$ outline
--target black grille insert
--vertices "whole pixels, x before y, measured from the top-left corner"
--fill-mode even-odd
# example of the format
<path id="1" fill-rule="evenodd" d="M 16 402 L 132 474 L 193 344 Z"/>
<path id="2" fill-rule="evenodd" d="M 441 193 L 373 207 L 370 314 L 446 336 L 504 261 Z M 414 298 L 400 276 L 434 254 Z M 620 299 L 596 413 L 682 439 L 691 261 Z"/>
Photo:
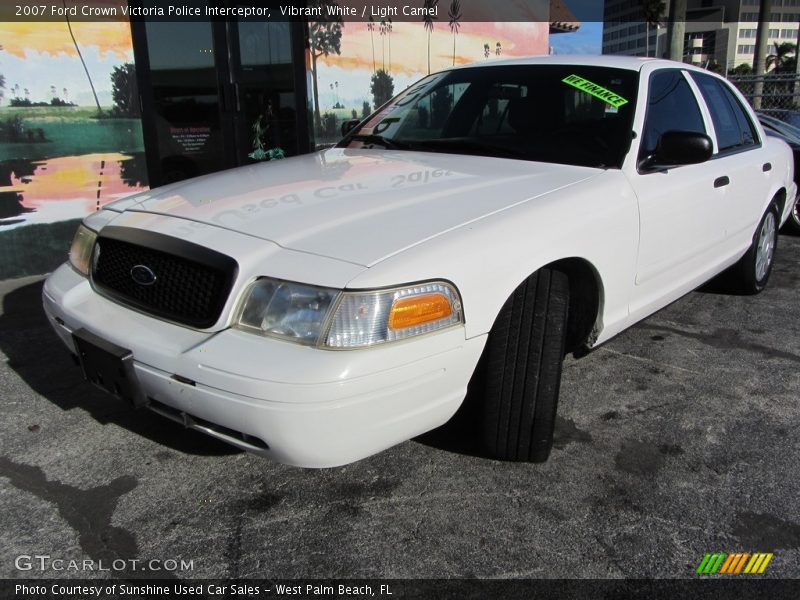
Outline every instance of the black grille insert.
<path id="1" fill-rule="evenodd" d="M 238 271 L 238 265 L 234 259 L 205 247 L 165 235 L 137 229 L 110 226 L 104 228 L 99 235 L 93 256 L 92 281 L 99 292 L 117 301 L 152 315 L 194 327 L 208 328 L 218 320 Z"/>

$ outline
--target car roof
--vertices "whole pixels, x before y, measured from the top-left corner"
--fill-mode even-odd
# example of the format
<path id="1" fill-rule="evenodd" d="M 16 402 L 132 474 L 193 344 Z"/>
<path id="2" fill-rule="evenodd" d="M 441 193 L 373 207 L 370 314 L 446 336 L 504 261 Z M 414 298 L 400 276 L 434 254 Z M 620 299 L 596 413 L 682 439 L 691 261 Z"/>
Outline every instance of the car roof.
<path id="1" fill-rule="evenodd" d="M 478 62 L 456 68 L 456 69 L 465 69 L 490 66 L 527 65 L 564 65 L 587 66 L 602 66 L 628 70 L 639 71 L 646 65 L 656 68 L 670 67 L 710 73 L 706 70 L 684 63 L 662 59 L 642 57 L 609 55 L 552 55 L 548 56 L 531 56 L 507 59 L 501 59 L 484 62 Z"/>

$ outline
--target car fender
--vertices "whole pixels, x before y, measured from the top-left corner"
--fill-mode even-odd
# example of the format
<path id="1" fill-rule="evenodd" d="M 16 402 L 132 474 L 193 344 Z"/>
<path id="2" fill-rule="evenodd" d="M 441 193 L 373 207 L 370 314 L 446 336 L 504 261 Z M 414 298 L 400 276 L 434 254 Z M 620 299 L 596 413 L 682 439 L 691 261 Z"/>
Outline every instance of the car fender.
<path id="1" fill-rule="evenodd" d="M 358 289 L 388 287 L 416 281 L 443 279 L 454 283 L 462 296 L 467 338 L 487 334 L 503 304 L 520 283 L 539 269 L 560 260 L 573 258 L 585 261 L 596 275 L 600 310 L 595 328 L 600 341 L 620 331 L 628 314 L 628 302 L 634 276 L 639 226 L 637 201 L 632 189 L 620 170 L 607 170 L 595 178 L 513 206 L 460 227 L 377 263 L 351 280 L 347 288 Z M 537 235 L 530 234 L 535 223 Z"/>

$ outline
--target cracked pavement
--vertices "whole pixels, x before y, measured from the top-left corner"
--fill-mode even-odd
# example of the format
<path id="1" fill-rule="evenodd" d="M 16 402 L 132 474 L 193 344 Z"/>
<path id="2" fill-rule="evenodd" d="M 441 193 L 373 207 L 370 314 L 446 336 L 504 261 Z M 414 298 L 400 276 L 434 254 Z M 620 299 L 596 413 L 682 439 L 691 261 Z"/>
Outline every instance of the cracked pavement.
<path id="1" fill-rule="evenodd" d="M 705 552 L 775 552 L 765 577 L 800 578 L 800 379 L 797 375 L 800 358 L 800 238 L 782 235 L 776 265 L 766 292 L 754 297 L 730 295 L 719 282 L 692 293 L 580 360 L 566 359 L 555 445 L 550 461 L 541 465 L 501 463 L 479 456 L 469 424 L 469 406 L 447 427 L 349 466 L 324 470 L 305 470 L 273 464 L 241 452 L 146 411 L 135 412 L 85 383 L 45 320 L 40 304 L 41 277 L 0 282 L 0 577 L 83 577 L 79 572 L 19 571 L 13 566 L 17 555 L 42 553 L 67 560 L 192 559 L 194 570 L 173 573 L 177 578 L 405 577 L 692 577 Z M 124 572 L 130 576 L 172 576 L 163 572 Z"/>

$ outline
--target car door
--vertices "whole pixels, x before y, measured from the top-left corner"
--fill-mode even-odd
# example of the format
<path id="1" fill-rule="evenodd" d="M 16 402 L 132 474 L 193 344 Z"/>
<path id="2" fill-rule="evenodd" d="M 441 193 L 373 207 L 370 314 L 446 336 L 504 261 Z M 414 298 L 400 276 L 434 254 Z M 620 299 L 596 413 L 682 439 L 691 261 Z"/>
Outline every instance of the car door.
<path id="1" fill-rule="evenodd" d="M 725 202 L 724 169 L 721 163 L 712 160 L 704 163 L 653 170 L 640 168 L 631 175 L 631 184 L 638 198 L 640 222 L 640 240 L 631 312 L 656 304 L 672 290 L 676 290 L 708 268 L 709 258 L 724 235 L 724 225 L 719 213 Z M 694 90 L 683 69 L 661 69 L 652 73 L 649 80 L 648 99 L 638 157 L 641 162 L 653 153 L 662 134 L 668 131 L 686 131 L 713 134 Z"/>
<path id="2" fill-rule="evenodd" d="M 729 181 L 725 196 L 725 202 L 719 217 L 724 226 L 725 247 L 735 249 L 750 243 L 751 238 L 761 216 L 765 190 L 769 180 L 772 165 L 760 155 L 761 145 L 756 128 L 744 109 L 740 101 L 724 82 L 713 76 L 691 71 L 691 77 L 695 81 L 708 108 L 714 127 L 717 151 L 713 160 L 723 165 L 723 174 Z"/>

